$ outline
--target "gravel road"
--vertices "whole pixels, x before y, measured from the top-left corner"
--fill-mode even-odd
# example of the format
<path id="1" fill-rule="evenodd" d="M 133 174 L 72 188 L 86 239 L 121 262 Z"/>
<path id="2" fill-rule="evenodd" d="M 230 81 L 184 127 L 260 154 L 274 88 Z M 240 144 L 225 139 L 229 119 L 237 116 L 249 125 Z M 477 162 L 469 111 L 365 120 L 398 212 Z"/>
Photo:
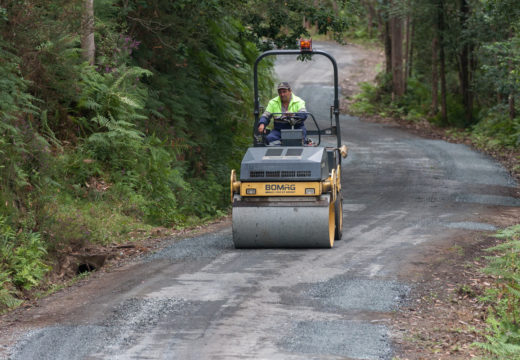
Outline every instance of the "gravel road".
<path id="1" fill-rule="evenodd" d="M 292 250 L 234 250 L 230 226 L 196 237 L 173 241 L 162 250 L 125 267 L 106 273 L 78 288 L 51 296 L 29 311 L 10 333 L 10 346 L 3 349 L 13 359 L 351 359 L 391 359 L 395 354 L 389 320 L 393 311 L 403 304 L 414 287 L 406 271 L 422 245 L 439 246 L 448 239 L 469 231 L 493 231 L 497 224 L 490 222 L 494 215 L 507 209 L 520 208 L 520 199 L 516 197 L 517 184 L 499 164 L 465 146 L 420 138 L 391 126 L 364 122 L 357 118 L 344 115 L 341 120 L 343 142 L 350 147 L 349 158 L 343 163 L 342 180 L 344 203 L 344 237 L 332 249 Z M 310 111 L 327 118 L 332 100 L 332 78 L 328 61 L 313 61 L 296 66 L 288 59 L 277 61 L 277 73 L 281 80 L 292 82 L 295 93 L 306 100 Z M 340 46 L 328 43 L 315 43 L 315 47 L 332 52 L 342 69 L 359 65 L 360 55 L 357 48 Z"/>

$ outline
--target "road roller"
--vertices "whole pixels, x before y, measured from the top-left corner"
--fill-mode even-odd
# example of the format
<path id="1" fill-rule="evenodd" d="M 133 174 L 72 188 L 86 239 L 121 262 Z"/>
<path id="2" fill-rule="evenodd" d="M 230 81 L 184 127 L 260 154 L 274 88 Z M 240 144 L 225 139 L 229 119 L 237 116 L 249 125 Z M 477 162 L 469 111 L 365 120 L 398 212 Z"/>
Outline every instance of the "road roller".
<path id="1" fill-rule="evenodd" d="M 341 177 L 341 160 L 347 156 L 347 147 L 341 144 L 341 136 L 339 118 L 338 70 L 336 61 L 331 55 L 323 51 L 312 49 L 312 42 L 308 40 L 300 40 L 300 49 L 290 50 L 273 50 L 264 52 L 256 59 L 254 67 L 254 108 L 253 145 L 249 147 L 242 160 L 238 178 L 235 170 L 231 171 L 230 187 L 232 206 L 232 231 L 233 241 L 236 248 L 332 248 L 335 240 L 341 240 L 343 219 Z M 286 130 L 281 130 L 281 138 L 279 142 L 267 144 L 264 133 L 259 134 L 257 129 L 260 115 L 260 102 L 258 88 L 258 64 L 264 57 L 285 55 L 324 56 L 330 60 L 334 73 L 334 98 L 329 121 L 325 120 L 326 126 L 320 125 L 313 114 L 307 112 L 306 121 L 314 124 L 314 129 L 307 129 L 307 138 L 297 124 L 303 120 L 293 114 L 280 114 L 277 121 L 285 121 L 291 126 Z M 317 136 L 313 141 L 309 141 L 310 136 Z"/>

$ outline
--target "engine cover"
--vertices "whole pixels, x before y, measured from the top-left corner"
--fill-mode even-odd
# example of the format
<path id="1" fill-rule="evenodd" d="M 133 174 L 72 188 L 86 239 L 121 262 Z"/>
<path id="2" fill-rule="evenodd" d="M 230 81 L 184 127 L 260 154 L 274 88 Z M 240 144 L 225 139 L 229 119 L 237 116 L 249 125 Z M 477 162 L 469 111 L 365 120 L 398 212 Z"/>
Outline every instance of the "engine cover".
<path id="1" fill-rule="evenodd" d="M 286 181 L 290 180 L 295 181 L 319 181 L 327 179 L 329 175 L 329 171 L 327 157 L 327 150 L 323 147 L 280 147 L 252 147 L 248 149 L 241 163 L 240 181 L 263 181 L 267 180 L 276 181 Z"/>

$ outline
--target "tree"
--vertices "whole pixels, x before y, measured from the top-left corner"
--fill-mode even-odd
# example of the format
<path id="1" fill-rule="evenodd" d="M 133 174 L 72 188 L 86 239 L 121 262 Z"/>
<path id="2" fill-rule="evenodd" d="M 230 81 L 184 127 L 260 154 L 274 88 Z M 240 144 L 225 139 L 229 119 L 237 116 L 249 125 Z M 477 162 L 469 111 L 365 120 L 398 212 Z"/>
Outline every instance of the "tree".
<path id="1" fill-rule="evenodd" d="M 94 28 L 94 0 L 83 0 L 83 10 L 81 28 L 81 45 L 83 52 L 83 56 L 86 61 L 91 65 L 93 65 L 95 61 L 95 51 Z"/>
<path id="2" fill-rule="evenodd" d="M 437 15 L 437 34 L 439 41 L 439 63 L 440 67 L 439 72 L 441 87 L 441 118 L 443 123 L 447 123 L 448 119 L 447 98 L 446 73 L 445 47 L 444 38 L 445 25 L 444 14 L 444 0 L 438 0 Z"/>
<path id="3" fill-rule="evenodd" d="M 469 27 L 470 15 L 470 6 L 468 0 L 460 0 L 460 22 L 461 34 L 463 35 L 461 48 L 458 55 L 459 61 L 459 74 L 461 91 L 465 113 L 465 124 L 469 125 L 473 123 L 473 98 L 471 86 L 471 78 L 472 74 L 471 61 L 473 54 L 474 45 L 473 45 L 469 35 L 470 31 Z"/>
<path id="4" fill-rule="evenodd" d="M 439 81 L 438 66 L 438 44 L 439 40 L 437 35 L 433 37 L 432 42 L 431 48 L 432 60 L 431 83 L 432 81 L 431 91 L 432 101 L 430 114 L 435 116 L 438 112 L 438 85 Z"/>
<path id="5" fill-rule="evenodd" d="M 403 62 L 403 34 L 402 30 L 403 20 L 399 15 L 392 14 L 390 18 L 391 48 L 392 79 L 392 84 L 393 94 L 399 97 L 404 95 L 405 89 L 404 79 Z"/>

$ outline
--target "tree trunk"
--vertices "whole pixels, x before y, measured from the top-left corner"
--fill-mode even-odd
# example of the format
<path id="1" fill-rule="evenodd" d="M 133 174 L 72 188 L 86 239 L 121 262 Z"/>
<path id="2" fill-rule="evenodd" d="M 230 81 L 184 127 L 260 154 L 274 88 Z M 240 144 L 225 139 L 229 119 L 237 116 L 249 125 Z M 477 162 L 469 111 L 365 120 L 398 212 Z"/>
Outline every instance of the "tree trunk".
<path id="1" fill-rule="evenodd" d="M 405 43 L 404 64 L 404 71 L 403 77 L 404 75 L 403 83 L 405 91 L 406 91 L 408 78 L 409 58 L 410 44 L 410 38 L 411 40 L 410 31 L 410 26 L 411 20 L 409 15 L 408 15 L 405 22 Z"/>
<path id="2" fill-rule="evenodd" d="M 81 25 L 81 45 L 83 58 L 91 65 L 93 65 L 95 61 L 95 52 L 94 29 L 94 0 L 83 0 L 83 13 Z"/>
<path id="3" fill-rule="evenodd" d="M 460 65 L 459 74 L 463 104 L 465 111 L 465 125 L 468 126 L 473 122 L 472 109 L 473 105 L 472 92 L 470 86 L 470 65 L 469 63 L 471 54 L 471 50 L 469 42 L 469 39 L 465 39 L 460 54 Z M 467 0 L 461 0 L 460 12 L 461 14 L 460 20 L 462 29 L 466 29 L 469 15 L 469 5 Z"/>
<path id="4" fill-rule="evenodd" d="M 386 73 L 391 74 L 392 72 L 392 43 L 390 31 L 390 21 L 386 20 L 385 23 L 384 39 L 385 51 Z"/>
<path id="5" fill-rule="evenodd" d="M 403 44 L 402 23 L 402 19 L 394 16 L 390 19 L 391 29 L 391 49 L 392 71 L 392 78 L 393 92 L 396 96 L 400 96 L 404 95 L 404 91 L 403 60 Z"/>
<path id="6" fill-rule="evenodd" d="M 516 116 L 515 102 L 515 98 L 513 93 L 510 93 L 508 98 L 509 110 L 509 116 L 512 121 Z"/>
<path id="7" fill-rule="evenodd" d="M 373 22 L 375 17 L 377 17 L 374 5 L 372 2 L 373 1 L 368 0 L 365 4 L 366 4 L 368 15 L 368 23 L 367 30 L 369 38 L 372 38 Z"/>
<path id="8" fill-rule="evenodd" d="M 432 117 L 438 113 L 438 84 L 439 80 L 438 69 L 438 39 L 436 34 L 432 41 L 432 84 L 431 95 L 432 97 L 431 112 Z"/>
<path id="9" fill-rule="evenodd" d="M 439 0 L 438 14 L 438 28 L 439 50 L 440 79 L 441 87 L 441 115 L 443 124 L 448 124 L 446 93 L 446 76 L 445 63 L 444 42 L 444 38 L 443 34 L 445 25 L 444 24 L 444 5 L 443 0 Z"/>
<path id="10" fill-rule="evenodd" d="M 314 0 L 314 7 L 317 8 L 319 7 L 319 0 Z M 318 21 L 315 21 L 314 25 L 317 30 L 319 27 Z"/>
<path id="11" fill-rule="evenodd" d="M 370 4 L 367 4 L 368 15 L 367 26 L 367 33 L 369 38 L 372 38 L 372 30 L 373 14 L 370 7 Z"/>
<path id="12" fill-rule="evenodd" d="M 516 117 L 515 100 L 514 91 L 512 90 L 509 94 L 508 96 L 509 114 L 510 119 L 512 120 Z M 511 58 L 508 61 L 508 66 L 510 74 L 514 69 Z M 510 42 L 514 35 L 512 28 L 509 33 L 509 36 Z M 476 66 L 476 63 L 471 65 Z"/>
<path id="13" fill-rule="evenodd" d="M 384 45 L 385 57 L 385 70 L 386 74 L 392 74 L 391 53 L 391 38 L 390 29 L 388 8 L 389 4 L 389 0 L 383 0 L 383 4 L 382 9 L 378 11 L 378 22 L 382 28 L 381 36 L 382 34 L 382 40 Z"/>
<path id="14" fill-rule="evenodd" d="M 378 33 L 380 36 L 383 43 L 385 40 L 385 34 L 384 36 L 387 21 L 385 20 L 381 10 L 377 11 L 379 10 L 375 9 L 375 13 L 377 20 L 378 29 Z"/>
<path id="15" fill-rule="evenodd" d="M 412 77 L 413 71 L 413 62 L 414 42 L 414 30 L 415 28 L 413 18 L 411 22 L 410 39 L 410 46 L 408 58 L 409 60 L 409 65 L 407 70 L 408 72 L 408 78 Z"/>

